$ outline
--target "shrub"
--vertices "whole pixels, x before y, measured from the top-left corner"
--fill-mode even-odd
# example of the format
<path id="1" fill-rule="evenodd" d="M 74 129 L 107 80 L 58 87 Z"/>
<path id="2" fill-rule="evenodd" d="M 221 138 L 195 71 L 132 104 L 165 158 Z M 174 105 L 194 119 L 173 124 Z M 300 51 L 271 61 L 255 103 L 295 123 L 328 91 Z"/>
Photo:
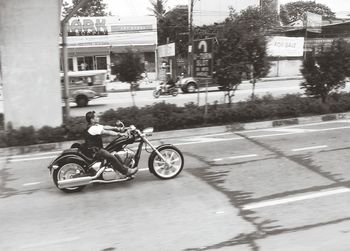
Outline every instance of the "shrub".
<path id="1" fill-rule="evenodd" d="M 55 127 L 45 126 L 40 129 L 39 129 L 37 133 L 39 142 L 43 142 L 47 143 L 54 142 L 59 142 L 64 140 L 65 138 L 66 131 L 64 127 Z"/>
<path id="2" fill-rule="evenodd" d="M 334 93 L 329 96 L 329 107 L 324 105 L 320 99 L 303 97 L 299 95 L 287 95 L 280 99 L 274 99 L 269 95 L 257 98 L 253 101 L 240 102 L 233 104 L 229 107 L 225 104 L 221 104 L 216 103 L 212 106 L 208 106 L 208 115 L 206 119 L 204 117 L 204 107 L 198 107 L 193 103 L 189 103 L 182 107 L 178 107 L 172 104 L 160 103 L 139 108 L 135 107 L 120 108 L 115 110 L 110 109 L 101 115 L 101 124 L 114 125 L 117 119 L 122 120 L 126 126 L 133 124 L 139 129 L 143 129 L 147 127 L 154 127 L 156 131 L 161 131 L 190 128 L 213 125 L 220 125 L 238 122 L 246 122 L 279 118 L 279 119 L 309 115 L 320 114 L 325 114 L 330 111 L 333 112 L 344 112 L 350 110 L 350 94 L 346 93 Z M 82 139 L 86 124 L 85 117 L 77 117 L 68 119 L 62 126 L 53 128 L 46 126 L 36 131 L 31 127 L 22 127 L 17 130 L 13 129 L 10 123 L 5 131 L 0 131 L 0 147 L 16 146 L 59 141 L 68 140 Z"/>
<path id="3" fill-rule="evenodd" d="M 23 145 L 23 146 L 27 145 L 36 144 L 38 141 L 35 130 L 33 126 L 25 127 L 20 127 L 18 130 L 13 128 L 11 123 L 9 123 L 5 132 L 6 134 L 6 145 L 9 146 L 14 146 Z"/>

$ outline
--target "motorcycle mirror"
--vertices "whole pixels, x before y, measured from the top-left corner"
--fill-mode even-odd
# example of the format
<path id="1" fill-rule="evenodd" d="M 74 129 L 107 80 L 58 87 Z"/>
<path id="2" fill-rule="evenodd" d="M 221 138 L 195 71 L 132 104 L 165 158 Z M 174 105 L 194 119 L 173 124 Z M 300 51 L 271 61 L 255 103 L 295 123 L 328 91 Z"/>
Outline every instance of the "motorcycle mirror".
<path id="1" fill-rule="evenodd" d="M 116 126 L 119 127 L 125 128 L 123 127 L 125 127 L 122 121 L 118 120 L 116 122 Z"/>

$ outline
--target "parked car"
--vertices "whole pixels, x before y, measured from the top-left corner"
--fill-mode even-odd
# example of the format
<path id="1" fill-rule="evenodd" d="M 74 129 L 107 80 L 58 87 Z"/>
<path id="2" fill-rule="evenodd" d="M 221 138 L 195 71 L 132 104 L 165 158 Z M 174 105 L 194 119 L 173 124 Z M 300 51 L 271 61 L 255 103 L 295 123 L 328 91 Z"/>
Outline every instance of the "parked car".
<path id="1" fill-rule="evenodd" d="M 70 101 L 75 102 L 77 106 L 82 107 L 87 106 L 89 101 L 96 98 L 103 97 L 107 97 L 106 85 L 105 80 L 106 82 L 106 78 L 107 70 L 87 70 L 89 71 L 68 72 L 69 82 L 69 97 Z M 63 83 L 64 76 L 61 72 L 62 93 L 64 92 Z"/>
<path id="2" fill-rule="evenodd" d="M 177 83 L 176 83 L 178 87 L 182 90 L 183 93 L 191 93 L 195 92 L 199 89 L 205 88 L 206 86 L 206 80 L 208 83 L 208 87 L 212 87 L 215 86 L 219 88 L 220 90 L 220 87 L 213 78 L 204 78 L 184 77 L 179 77 Z"/>

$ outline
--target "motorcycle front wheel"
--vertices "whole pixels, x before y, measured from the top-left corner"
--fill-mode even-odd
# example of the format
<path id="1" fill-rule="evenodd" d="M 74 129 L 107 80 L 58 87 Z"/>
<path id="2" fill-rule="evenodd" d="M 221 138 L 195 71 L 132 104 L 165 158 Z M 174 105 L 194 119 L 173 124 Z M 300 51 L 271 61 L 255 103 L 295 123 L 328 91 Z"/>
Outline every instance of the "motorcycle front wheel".
<path id="1" fill-rule="evenodd" d="M 153 92 L 153 96 L 156 98 L 159 98 L 160 94 L 160 90 L 156 90 Z"/>
<path id="2" fill-rule="evenodd" d="M 67 188 L 59 188 L 58 185 L 58 181 L 66 180 L 67 179 L 71 179 L 79 177 L 79 175 L 84 175 L 85 171 L 80 162 L 76 160 L 71 161 L 66 163 L 65 163 L 54 170 L 52 175 L 55 185 L 61 190 L 67 193 L 71 193 L 80 191 L 86 186 L 79 186 Z"/>
<path id="3" fill-rule="evenodd" d="M 164 145 L 166 146 L 161 146 L 157 148 L 158 151 L 169 164 L 168 166 L 161 157 L 159 157 L 157 153 L 153 151 L 149 159 L 149 168 L 152 173 L 157 177 L 161 179 L 170 179 L 174 178 L 182 171 L 184 164 L 184 158 L 180 150 L 174 146 L 170 145 Z"/>

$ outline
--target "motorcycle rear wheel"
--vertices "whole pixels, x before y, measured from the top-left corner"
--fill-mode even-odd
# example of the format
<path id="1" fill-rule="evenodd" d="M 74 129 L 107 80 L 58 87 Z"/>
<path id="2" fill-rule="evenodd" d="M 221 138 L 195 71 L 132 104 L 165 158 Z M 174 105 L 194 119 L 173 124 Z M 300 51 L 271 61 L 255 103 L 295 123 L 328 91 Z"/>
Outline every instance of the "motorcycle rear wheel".
<path id="1" fill-rule="evenodd" d="M 81 186 L 66 188 L 59 188 L 58 185 L 58 181 L 64 180 L 66 179 L 70 179 L 74 178 L 77 174 L 78 171 L 81 175 L 86 173 L 79 160 L 71 160 L 71 161 L 63 164 L 53 171 L 53 180 L 57 188 L 64 192 L 68 193 L 72 193 L 81 191 L 85 186 Z"/>
<path id="2" fill-rule="evenodd" d="M 149 168 L 152 173 L 157 177 L 161 179 L 170 179 L 174 178 L 182 171 L 184 164 L 184 158 L 180 150 L 174 146 L 170 145 L 164 145 L 166 146 L 161 146 L 156 149 L 160 152 L 160 153 L 170 164 L 170 166 L 167 166 L 165 162 L 159 157 L 155 151 L 150 155 L 149 162 Z"/>

